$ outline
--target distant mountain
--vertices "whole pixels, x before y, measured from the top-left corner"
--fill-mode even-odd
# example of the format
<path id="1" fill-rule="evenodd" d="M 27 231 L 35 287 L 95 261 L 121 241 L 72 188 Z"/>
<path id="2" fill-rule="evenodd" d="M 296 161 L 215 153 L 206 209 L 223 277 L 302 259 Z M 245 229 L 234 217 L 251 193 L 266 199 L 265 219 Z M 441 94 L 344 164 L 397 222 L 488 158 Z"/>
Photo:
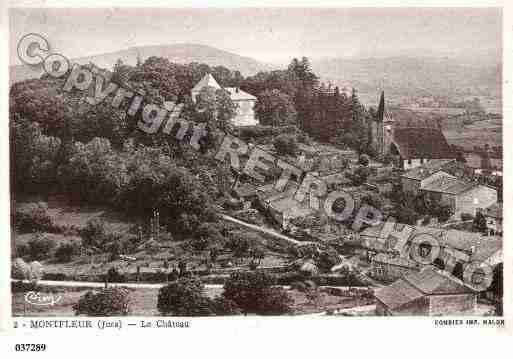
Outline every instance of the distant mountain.
<path id="1" fill-rule="evenodd" d="M 92 62 L 101 67 L 111 69 L 117 60 L 120 59 L 126 64 L 135 65 L 139 55 L 143 61 L 149 57 L 153 56 L 164 57 L 175 63 L 188 63 L 192 62 L 205 63 L 212 66 L 224 66 L 231 70 L 239 70 L 243 76 L 253 75 L 260 71 L 265 71 L 273 69 L 273 65 L 263 63 L 251 58 L 242 56 L 205 45 L 191 44 L 174 44 L 172 45 L 144 46 L 134 47 L 124 50 L 74 59 L 71 61 L 80 64 L 85 64 Z M 32 67 L 24 65 L 17 65 L 15 66 L 10 66 L 10 83 L 21 81 L 27 79 L 39 77 L 42 73 L 41 67 Z"/>
<path id="2" fill-rule="evenodd" d="M 342 87 L 356 87 L 360 93 L 373 93 L 376 99 L 378 89 L 382 88 L 383 82 L 389 95 L 406 96 L 450 95 L 455 93 L 472 95 L 477 94 L 500 94 L 501 84 L 502 67 L 500 63 L 491 61 L 480 63 L 473 61 L 454 58 L 418 57 L 396 56 L 398 57 L 357 59 L 345 59 L 337 58 L 312 61 L 312 69 L 321 77 L 321 81 L 329 82 Z"/>

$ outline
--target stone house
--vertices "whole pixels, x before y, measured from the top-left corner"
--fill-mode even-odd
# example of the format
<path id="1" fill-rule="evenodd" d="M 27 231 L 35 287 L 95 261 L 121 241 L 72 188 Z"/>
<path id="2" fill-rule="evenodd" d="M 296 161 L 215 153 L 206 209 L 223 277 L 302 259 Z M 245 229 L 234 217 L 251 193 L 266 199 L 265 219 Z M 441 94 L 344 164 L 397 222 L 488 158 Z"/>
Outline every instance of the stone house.
<path id="1" fill-rule="evenodd" d="M 466 181 L 455 178 L 445 175 L 440 175 L 436 179 L 421 187 L 420 191 L 426 194 L 428 199 L 435 201 L 441 204 L 450 206 L 454 218 L 460 218 L 462 213 L 467 213 L 475 216 L 478 211 L 488 207 L 497 202 L 497 190 L 492 187 L 474 182 Z"/>
<path id="2" fill-rule="evenodd" d="M 502 202 L 497 202 L 486 208 L 483 212 L 482 212 L 486 219 L 487 227 L 491 235 L 502 235 L 503 229 L 503 217 Z"/>
<path id="3" fill-rule="evenodd" d="M 403 192 L 408 192 L 417 195 L 420 193 L 421 188 L 440 177 L 445 176 L 453 178 L 457 178 L 444 170 L 443 169 L 445 165 L 453 160 L 435 160 L 430 161 L 423 165 L 412 169 L 400 175 Z"/>
<path id="4" fill-rule="evenodd" d="M 475 313 L 477 302 L 477 293 L 463 282 L 447 273 L 430 266 L 424 268 L 419 272 L 410 273 L 388 286 L 376 290 L 374 294 L 376 299 L 376 315 L 385 316 L 416 315 L 432 316 L 447 315 L 467 315 Z"/>

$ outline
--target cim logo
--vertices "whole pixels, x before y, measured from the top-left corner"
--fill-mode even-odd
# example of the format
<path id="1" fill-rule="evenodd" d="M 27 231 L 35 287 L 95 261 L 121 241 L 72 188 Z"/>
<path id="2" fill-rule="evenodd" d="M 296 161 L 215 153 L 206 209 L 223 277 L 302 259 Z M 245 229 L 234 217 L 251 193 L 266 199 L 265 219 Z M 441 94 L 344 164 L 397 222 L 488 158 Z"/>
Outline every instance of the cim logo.
<path id="1" fill-rule="evenodd" d="M 45 294 L 38 292 L 32 291 L 25 293 L 25 301 L 30 304 L 34 305 L 43 306 L 47 306 L 51 305 L 52 306 L 58 303 L 62 298 L 63 297 L 59 295 L 49 294 Z"/>

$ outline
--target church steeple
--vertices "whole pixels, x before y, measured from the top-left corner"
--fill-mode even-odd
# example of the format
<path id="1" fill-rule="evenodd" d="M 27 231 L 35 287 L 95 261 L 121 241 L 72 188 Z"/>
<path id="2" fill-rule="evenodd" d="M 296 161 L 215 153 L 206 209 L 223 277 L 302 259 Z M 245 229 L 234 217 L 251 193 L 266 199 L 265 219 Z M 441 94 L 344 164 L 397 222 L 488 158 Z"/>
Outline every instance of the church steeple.
<path id="1" fill-rule="evenodd" d="M 383 123 L 384 118 L 385 108 L 384 91 L 382 91 L 380 97 L 377 114 L 377 122 L 382 123 Z"/>
<path id="2" fill-rule="evenodd" d="M 375 128 L 373 142 L 378 153 L 381 154 L 385 154 L 389 150 L 393 135 L 393 120 L 387 110 L 385 106 L 385 102 L 384 91 L 381 91 L 379 103 L 374 126 Z"/>

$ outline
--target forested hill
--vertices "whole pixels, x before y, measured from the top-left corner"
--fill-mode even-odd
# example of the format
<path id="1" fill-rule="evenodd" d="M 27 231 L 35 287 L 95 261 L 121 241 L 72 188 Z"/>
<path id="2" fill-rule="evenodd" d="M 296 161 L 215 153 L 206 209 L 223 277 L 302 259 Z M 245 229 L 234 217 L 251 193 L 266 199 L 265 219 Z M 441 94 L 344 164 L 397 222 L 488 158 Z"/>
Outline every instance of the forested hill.
<path id="1" fill-rule="evenodd" d="M 244 76 L 254 75 L 260 71 L 266 71 L 271 70 L 273 66 L 253 59 L 205 45 L 193 44 L 175 44 L 171 45 L 145 46 L 134 47 L 124 50 L 73 59 L 71 61 L 80 64 L 87 64 L 91 62 L 100 67 L 107 68 L 112 68 L 119 59 L 125 64 L 134 65 L 137 63 L 138 59 L 143 62 L 150 57 L 154 56 L 165 58 L 175 63 L 185 64 L 194 62 L 206 64 L 210 66 L 223 66 L 235 71 L 239 71 Z M 42 73 L 41 69 L 23 65 L 18 65 L 14 66 L 10 66 L 10 84 L 20 81 L 33 78 L 38 78 Z"/>

